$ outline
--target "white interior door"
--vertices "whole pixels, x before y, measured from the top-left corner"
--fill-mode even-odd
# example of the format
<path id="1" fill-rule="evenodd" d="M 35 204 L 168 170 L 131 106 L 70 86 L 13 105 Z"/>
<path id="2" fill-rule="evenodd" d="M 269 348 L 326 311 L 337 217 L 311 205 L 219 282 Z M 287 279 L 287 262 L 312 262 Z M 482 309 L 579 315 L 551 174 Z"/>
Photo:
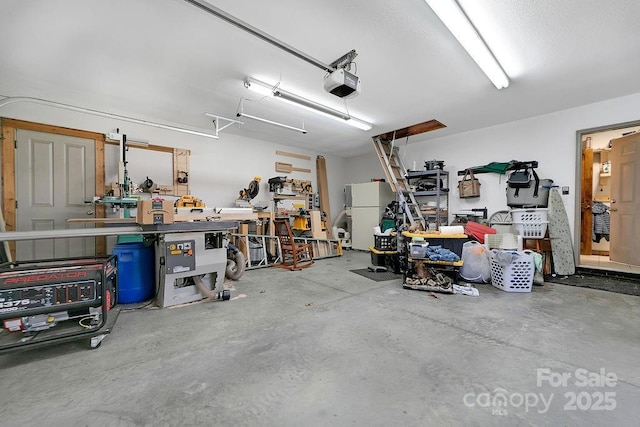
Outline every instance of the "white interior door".
<path id="1" fill-rule="evenodd" d="M 640 267 L 640 221 L 638 214 L 640 207 L 640 132 L 628 136 L 612 140 L 612 148 L 610 157 L 611 163 L 611 196 L 610 219 L 610 260 L 616 262 Z"/>
<path id="2" fill-rule="evenodd" d="M 92 200 L 95 192 L 95 153 L 94 140 L 32 131 L 17 130 L 16 169 L 17 231 L 62 229 L 84 227 L 83 223 L 75 223 L 71 226 L 65 221 L 70 218 L 79 218 L 93 216 L 92 205 L 85 203 Z M 66 238 L 62 239 L 35 240 L 16 242 L 16 257 L 17 261 L 95 255 L 95 238 Z"/>

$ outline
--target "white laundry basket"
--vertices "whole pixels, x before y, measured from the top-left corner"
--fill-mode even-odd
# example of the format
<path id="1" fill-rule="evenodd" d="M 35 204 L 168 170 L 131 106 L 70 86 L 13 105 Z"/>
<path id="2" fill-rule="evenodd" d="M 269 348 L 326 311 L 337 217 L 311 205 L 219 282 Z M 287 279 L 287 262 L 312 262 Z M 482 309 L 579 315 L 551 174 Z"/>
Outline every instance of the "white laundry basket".
<path id="1" fill-rule="evenodd" d="M 491 282 L 493 286 L 507 292 L 531 292 L 535 267 L 531 250 L 517 251 L 501 251 L 493 248 L 490 253 L 491 257 Z M 511 258 L 509 265 L 504 265 L 500 262 L 500 258 L 509 256 L 510 254 Z"/>
<path id="2" fill-rule="evenodd" d="M 513 220 L 512 224 L 517 233 L 525 239 L 540 239 L 544 238 L 547 230 L 548 220 L 548 208 L 533 208 L 531 209 L 512 209 L 511 213 Z"/>

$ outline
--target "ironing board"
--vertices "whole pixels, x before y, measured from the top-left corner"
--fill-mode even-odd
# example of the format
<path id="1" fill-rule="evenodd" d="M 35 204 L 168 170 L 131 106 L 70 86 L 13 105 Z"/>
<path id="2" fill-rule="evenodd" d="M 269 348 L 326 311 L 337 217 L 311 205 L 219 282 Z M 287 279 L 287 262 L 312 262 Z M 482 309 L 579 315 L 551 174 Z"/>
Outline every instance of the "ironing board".
<path id="1" fill-rule="evenodd" d="M 557 188 L 551 188 L 549 195 L 548 206 L 549 209 L 548 214 L 548 231 L 551 244 L 553 264 L 555 273 L 561 275 L 571 275 L 575 274 L 575 263 L 572 238 L 569 226 L 568 218 L 564 204 Z"/>

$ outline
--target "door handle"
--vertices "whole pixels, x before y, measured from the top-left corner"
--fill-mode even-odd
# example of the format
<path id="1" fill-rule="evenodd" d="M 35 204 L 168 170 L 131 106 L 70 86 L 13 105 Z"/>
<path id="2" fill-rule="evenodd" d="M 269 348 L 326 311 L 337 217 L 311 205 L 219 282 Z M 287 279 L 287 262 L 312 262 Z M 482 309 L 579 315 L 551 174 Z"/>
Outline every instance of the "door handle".
<path id="1" fill-rule="evenodd" d="M 618 211 L 618 209 L 617 208 L 613 208 L 613 207 L 608 210 L 613 211 Z"/>

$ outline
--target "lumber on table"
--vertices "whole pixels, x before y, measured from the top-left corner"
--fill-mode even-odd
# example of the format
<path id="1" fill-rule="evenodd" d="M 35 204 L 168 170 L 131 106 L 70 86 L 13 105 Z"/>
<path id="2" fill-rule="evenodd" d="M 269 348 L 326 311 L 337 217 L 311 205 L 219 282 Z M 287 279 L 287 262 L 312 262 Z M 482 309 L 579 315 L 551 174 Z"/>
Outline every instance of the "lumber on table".
<path id="1" fill-rule="evenodd" d="M 185 213 L 181 214 L 174 214 L 174 222 L 203 221 L 221 221 L 219 220 L 231 221 L 235 220 L 240 221 L 254 221 L 259 219 L 257 213 Z M 112 224 L 123 223 L 136 223 L 136 218 L 72 218 L 65 221 L 70 222 L 87 222 Z"/>
<path id="2" fill-rule="evenodd" d="M 71 218 L 66 220 L 66 222 L 84 222 L 105 223 L 136 223 L 136 218 Z"/>
<path id="3" fill-rule="evenodd" d="M 184 213 L 174 214 L 174 222 L 195 221 L 211 221 L 224 220 L 251 221 L 258 220 L 258 214 L 254 212 L 249 213 Z"/>

